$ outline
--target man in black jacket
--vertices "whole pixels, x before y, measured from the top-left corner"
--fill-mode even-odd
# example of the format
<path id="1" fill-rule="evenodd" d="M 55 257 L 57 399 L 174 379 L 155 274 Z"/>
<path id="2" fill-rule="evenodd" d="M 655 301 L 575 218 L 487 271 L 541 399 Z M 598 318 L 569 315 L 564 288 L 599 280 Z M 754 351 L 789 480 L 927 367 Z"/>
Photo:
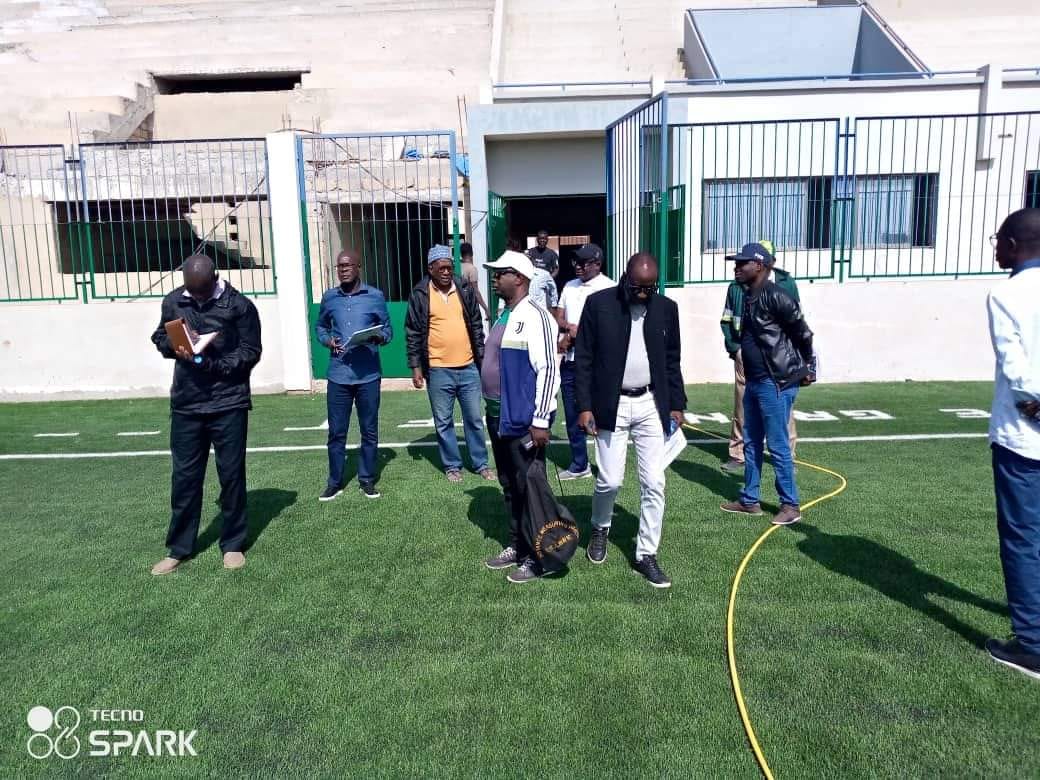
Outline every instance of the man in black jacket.
<path id="1" fill-rule="evenodd" d="M 214 448 L 221 491 L 219 502 L 223 519 L 220 540 L 224 568 L 237 569 L 245 564 L 244 550 L 247 537 L 245 463 L 248 412 L 251 408 L 250 373 L 261 357 L 261 335 L 259 318 L 254 304 L 218 276 L 213 261 L 205 255 L 192 255 L 182 265 L 184 285 L 163 298 L 160 323 L 150 338 L 163 357 L 176 360 L 171 391 L 171 422 L 170 443 L 172 458 L 171 519 L 166 541 L 170 554 L 153 567 L 152 575 L 169 574 L 194 553 L 202 508 L 203 490 L 210 446 Z M 219 334 L 199 355 L 171 344 L 164 325 L 179 318 L 197 334 L 215 333 Z"/>
<path id="2" fill-rule="evenodd" d="M 455 276 L 451 251 L 447 246 L 435 245 L 428 254 L 429 274 L 416 285 L 411 294 L 405 321 L 407 359 L 413 375 L 413 385 L 417 389 L 427 388 L 437 435 L 441 460 L 448 480 L 457 483 L 462 481 L 462 461 L 454 426 L 454 407 L 457 399 L 462 411 L 465 438 L 472 468 L 485 480 L 495 480 L 496 476 L 488 466 L 488 455 L 481 409 L 482 390 L 479 370 L 484 350 L 483 322 L 475 289 L 462 278 Z"/>
<path id="3" fill-rule="evenodd" d="M 662 531 L 665 502 L 664 446 L 667 437 L 682 424 L 686 400 L 680 366 L 681 355 L 678 308 L 673 300 L 656 294 L 659 273 L 657 260 L 649 253 L 637 253 L 628 262 L 627 271 L 616 288 L 596 292 L 587 299 L 580 320 L 575 347 L 575 386 L 581 427 L 595 435 L 598 471 L 592 509 L 593 532 L 587 550 L 588 559 L 598 565 L 606 560 L 608 534 L 616 496 L 623 481 L 630 432 L 635 446 L 641 489 L 640 519 L 634 566 L 654 587 L 667 588 L 672 584 L 656 560 Z"/>
<path id="4" fill-rule="evenodd" d="M 745 484 L 738 500 L 721 506 L 726 512 L 762 515 L 759 501 L 764 439 L 768 441 L 776 478 L 776 488 L 781 504 L 780 510 L 771 522 L 780 526 L 800 521 L 799 499 L 788 435 L 788 424 L 799 387 L 815 382 L 815 360 L 813 350 L 813 335 L 805 321 L 798 303 L 784 289 L 769 281 L 770 268 L 765 251 L 759 252 L 752 243 L 739 254 L 726 258 L 735 262 L 735 280 L 746 288 L 743 303 L 740 350 L 746 379 L 744 402 L 744 422 Z"/>

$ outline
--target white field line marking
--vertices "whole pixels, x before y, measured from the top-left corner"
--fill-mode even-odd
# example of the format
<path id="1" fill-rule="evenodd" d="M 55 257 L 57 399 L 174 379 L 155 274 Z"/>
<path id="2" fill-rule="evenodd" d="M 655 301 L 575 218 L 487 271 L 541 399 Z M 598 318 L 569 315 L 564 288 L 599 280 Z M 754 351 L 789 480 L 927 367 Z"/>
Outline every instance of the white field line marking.
<path id="1" fill-rule="evenodd" d="M 67 438 L 76 437 L 80 434 L 77 432 L 67 432 L 63 433 L 40 433 L 34 434 L 34 438 Z"/>
<path id="2" fill-rule="evenodd" d="M 160 435 L 161 431 L 159 430 L 152 431 L 133 431 L 119 432 L 115 435 L 122 437 L 129 437 Z"/>
<path id="3" fill-rule="evenodd" d="M 799 442 L 814 443 L 835 443 L 921 441 L 988 438 L 988 433 L 937 433 L 933 434 L 915 434 L 813 437 L 799 438 Z M 157 456 L 169 456 L 169 450 L 145 450 L 143 451 L 65 453 L 26 453 L 0 454 L 0 461 L 117 458 Z M 285 445 L 277 446 L 247 447 L 247 453 L 281 453 L 315 451 L 326 451 L 326 445 Z M 383 449 L 429 448 L 438 446 L 437 442 L 386 442 L 379 445 Z M 722 439 L 704 438 L 700 439 L 687 439 L 688 443 L 718 446 L 728 445 L 728 440 Z M 569 443 L 564 439 L 552 439 L 553 445 L 565 445 Z M 360 444 L 348 444 L 346 450 L 357 450 Z M 465 446 L 465 441 L 459 440 L 460 446 Z"/>
<path id="4" fill-rule="evenodd" d="M 322 424 L 315 426 L 291 427 L 283 427 L 283 432 L 312 431 L 328 430 L 329 426 L 327 418 Z"/>

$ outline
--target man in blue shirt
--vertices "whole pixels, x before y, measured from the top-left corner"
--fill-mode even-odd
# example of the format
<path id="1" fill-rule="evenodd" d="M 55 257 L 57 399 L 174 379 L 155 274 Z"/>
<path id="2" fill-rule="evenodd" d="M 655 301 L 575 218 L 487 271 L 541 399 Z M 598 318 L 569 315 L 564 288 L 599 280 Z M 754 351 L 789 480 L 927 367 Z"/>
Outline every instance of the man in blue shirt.
<path id="1" fill-rule="evenodd" d="M 361 256 L 357 250 L 348 247 L 338 255 L 336 265 L 340 286 L 329 290 L 323 296 L 316 328 L 317 338 L 331 353 L 327 376 L 328 384 L 327 396 L 329 473 L 327 486 L 319 497 L 319 501 L 331 501 L 342 493 L 346 441 L 352 406 L 356 404 L 361 432 L 360 456 L 357 475 L 361 492 L 368 498 L 378 498 L 380 494 L 375 487 L 381 376 L 378 347 L 391 341 L 393 335 L 384 293 L 361 282 Z M 356 331 L 381 325 L 381 330 L 359 344 L 348 344 Z"/>

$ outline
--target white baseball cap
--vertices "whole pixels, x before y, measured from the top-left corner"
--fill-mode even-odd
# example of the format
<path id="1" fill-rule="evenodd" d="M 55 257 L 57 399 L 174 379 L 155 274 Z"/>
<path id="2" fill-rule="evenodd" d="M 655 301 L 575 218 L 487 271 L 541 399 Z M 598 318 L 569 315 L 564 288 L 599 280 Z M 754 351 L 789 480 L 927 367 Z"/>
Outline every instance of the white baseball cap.
<path id="1" fill-rule="evenodd" d="M 525 254 L 516 251 L 508 250 L 501 255 L 496 261 L 487 263 L 486 262 L 485 267 L 495 270 L 503 270 L 510 269 L 514 270 L 529 280 L 533 279 L 535 272 L 535 268 L 529 257 Z"/>

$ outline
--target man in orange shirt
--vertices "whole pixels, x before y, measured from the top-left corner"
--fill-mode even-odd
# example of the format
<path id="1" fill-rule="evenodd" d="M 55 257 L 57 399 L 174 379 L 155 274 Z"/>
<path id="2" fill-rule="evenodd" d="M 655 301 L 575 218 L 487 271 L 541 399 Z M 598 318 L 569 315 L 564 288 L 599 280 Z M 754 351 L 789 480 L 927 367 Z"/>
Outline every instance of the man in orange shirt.
<path id="1" fill-rule="evenodd" d="M 462 482 L 462 460 L 454 427 L 454 408 L 457 399 L 462 411 L 465 438 L 472 469 L 486 480 L 496 480 L 496 475 L 488 466 L 488 454 L 481 410 L 482 393 L 479 367 L 483 357 L 484 336 L 481 312 L 475 288 L 462 278 L 455 276 L 452 252 L 447 246 L 435 245 L 428 254 L 428 276 L 423 278 L 412 291 L 405 321 L 407 359 L 413 375 L 413 385 L 418 389 L 427 388 L 437 435 L 441 459 L 448 481 Z"/>

